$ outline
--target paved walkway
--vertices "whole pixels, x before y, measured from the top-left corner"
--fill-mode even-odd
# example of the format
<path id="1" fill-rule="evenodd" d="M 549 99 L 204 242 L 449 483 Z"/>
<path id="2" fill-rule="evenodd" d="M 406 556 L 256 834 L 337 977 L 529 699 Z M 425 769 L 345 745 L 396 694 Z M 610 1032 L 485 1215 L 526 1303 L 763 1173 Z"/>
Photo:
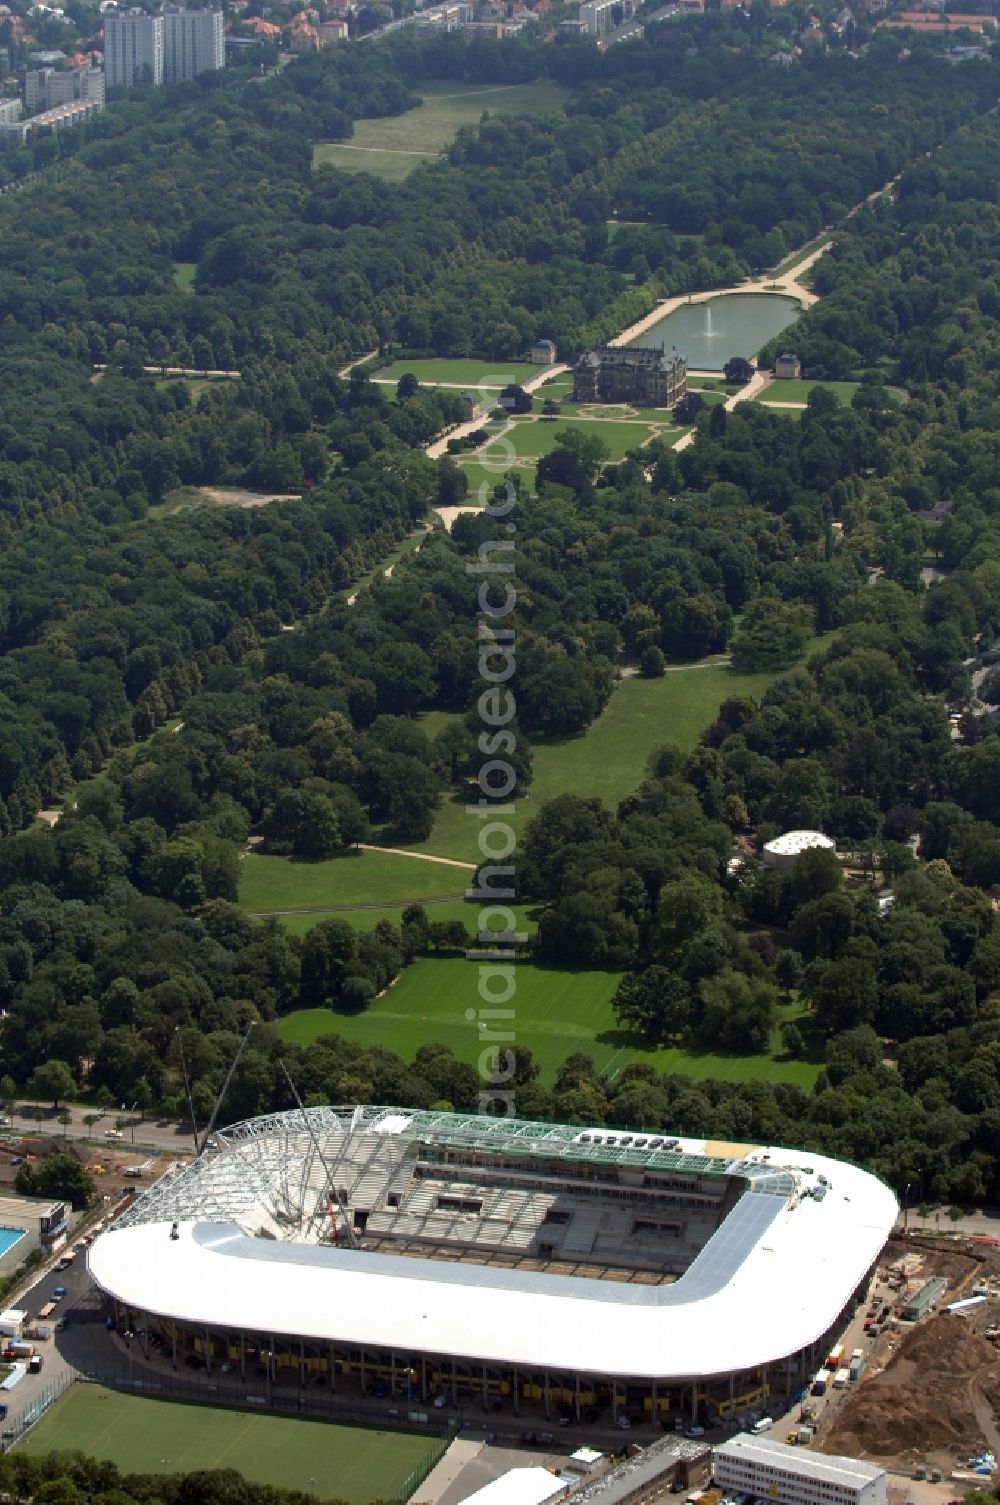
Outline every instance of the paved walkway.
<path id="1" fill-rule="evenodd" d="M 430 458 L 438 458 L 448 453 L 448 443 L 451 439 L 464 437 L 483 427 L 483 416 L 479 415 L 455 426 L 446 433 L 429 443 L 425 448 L 426 455 Z M 533 392 L 553 376 L 569 372 L 571 368 L 565 362 L 540 367 L 537 373 L 528 378 L 520 384 L 526 392 Z M 467 390 L 475 390 L 475 383 L 468 383 L 463 387 Z"/>
<path id="2" fill-rule="evenodd" d="M 436 863 L 462 869 L 474 871 L 477 865 L 473 863 L 450 858 L 403 849 L 359 843 L 360 850 L 386 853 L 428 862 Z"/>
<path id="3" fill-rule="evenodd" d="M 732 411 L 738 403 L 755 400 L 771 383 L 772 377 L 771 372 L 757 370 L 748 383 L 736 393 L 727 398 L 723 406 L 726 411 Z M 679 438 L 672 448 L 675 452 L 684 449 L 694 442 L 697 430 L 693 428 Z"/>
<path id="4" fill-rule="evenodd" d="M 482 1440 L 455 1438 L 444 1455 L 412 1497 L 409 1505 L 436 1505 L 443 1495 L 455 1482 L 469 1463 L 482 1451 L 484 1444 Z"/>

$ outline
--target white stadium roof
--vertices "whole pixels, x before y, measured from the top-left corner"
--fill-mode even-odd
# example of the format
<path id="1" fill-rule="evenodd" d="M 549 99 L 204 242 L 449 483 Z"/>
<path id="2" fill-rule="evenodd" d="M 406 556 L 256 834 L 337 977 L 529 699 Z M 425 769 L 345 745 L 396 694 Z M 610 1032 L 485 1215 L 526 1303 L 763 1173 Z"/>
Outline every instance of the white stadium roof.
<path id="1" fill-rule="evenodd" d="M 89 1252 L 89 1269 L 98 1286 L 132 1308 L 192 1324 L 372 1348 L 450 1355 L 477 1363 L 644 1379 L 705 1378 L 775 1362 L 825 1336 L 876 1259 L 898 1215 L 891 1189 L 857 1167 L 808 1152 L 770 1148 L 725 1154 L 704 1142 L 404 1110 L 329 1108 L 277 1115 L 225 1130 L 220 1151 L 154 1186 Z M 743 1179 L 747 1187 L 683 1274 L 672 1284 L 643 1284 L 337 1246 L 298 1236 L 259 1237 L 245 1206 L 207 1192 L 215 1168 L 252 1183 L 256 1155 L 279 1134 L 304 1136 L 304 1120 L 316 1145 L 334 1124 L 443 1146 L 492 1147 L 508 1159 L 590 1161 Z"/>

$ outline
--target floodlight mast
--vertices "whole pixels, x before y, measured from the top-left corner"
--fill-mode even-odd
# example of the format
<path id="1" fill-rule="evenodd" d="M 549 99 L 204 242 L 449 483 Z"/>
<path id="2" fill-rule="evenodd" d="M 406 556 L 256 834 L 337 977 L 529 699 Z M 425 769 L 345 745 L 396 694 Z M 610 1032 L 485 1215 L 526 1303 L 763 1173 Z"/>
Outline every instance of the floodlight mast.
<path id="1" fill-rule="evenodd" d="M 221 1105 L 229 1088 L 233 1076 L 257 1021 L 251 1020 L 237 1050 L 218 1096 L 215 1102 L 208 1126 L 202 1139 L 196 1150 L 196 1158 L 200 1159 L 204 1152 L 211 1137 Z"/>
<path id="2" fill-rule="evenodd" d="M 333 1174 L 326 1159 L 300 1096 L 283 1059 L 279 1063 L 303 1120 L 304 1125 L 327 1178 L 328 1188 L 328 1206 L 335 1199 L 343 1215 L 348 1244 L 353 1248 L 358 1247 L 347 1209 L 343 1204 L 334 1184 Z"/>

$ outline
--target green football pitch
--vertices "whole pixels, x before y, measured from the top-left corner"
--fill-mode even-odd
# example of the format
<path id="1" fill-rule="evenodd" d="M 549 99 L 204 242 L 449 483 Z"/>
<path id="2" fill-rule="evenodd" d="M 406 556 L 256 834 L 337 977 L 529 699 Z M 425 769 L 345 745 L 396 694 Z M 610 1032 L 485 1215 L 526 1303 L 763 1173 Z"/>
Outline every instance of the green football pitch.
<path id="1" fill-rule="evenodd" d="M 111 1461 L 124 1473 L 171 1473 L 233 1468 L 256 1482 L 308 1492 L 321 1499 L 338 1498 L 356 1505 L 397 1497 L 413 1471 L 421 1467 L 435 1446 L 434 1439 L 423 1436 L 278 1416 L 250 1414 L 212 1407 L 120 1394 L 92 1384 L 76 1383 L 18 1446 L 26 1452 L 79 1451 L 93 1458 Z"/>

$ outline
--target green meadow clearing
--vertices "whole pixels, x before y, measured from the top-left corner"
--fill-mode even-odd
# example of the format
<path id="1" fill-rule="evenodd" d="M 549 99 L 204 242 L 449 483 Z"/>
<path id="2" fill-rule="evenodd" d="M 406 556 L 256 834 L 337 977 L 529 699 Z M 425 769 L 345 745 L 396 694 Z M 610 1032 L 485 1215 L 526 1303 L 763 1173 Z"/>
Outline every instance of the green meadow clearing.
<path id="1" fill-rule="evenodd" d="M 356 1505 L 397 1497 L 413 1473 L 426 1463 L 434 1442 L 427 1437 L 296 1418 L 256 1414 L 117 1393 L 92 1384 L 76 1383 L 35 1425 L 17 1449 L 34 1455 L 58 1451 L 80 1451 L 92 1458 L 111 1461 L 124 1473 L 159 1474 L 234 1468 L 255 1482 L 301 1491 L 321 1499 L 335 1497 Z"/>
<path id="2" fill-rule="evenodd" d="M 772 672 L 740 676 L 723 660 L 707 660 L 697 665 L 669 670 L 660 680 L 628 679 L 619 682 L 603 712 L 583 734 L 557 739 L 532 738 L 534 778 L 527 797 L 517 801 L 515 811 L 508 818 L 518 836 L 542 803 L 564 793 L 598 797 L 611 809 L 641 782 L 652 750 L 667 741 L 686 749 L 695 746 L 702 731 L 714 718 L 722 701 L 734 693 L 759 697 L 778 676 Z M 477 860 L 476 821 L 467 813 L 465 798 L 444 797 L 431 834 L 424 842 L 408 845 L 408 849 L 471 861 Z M 809 651 L 823 647 L 829 637 L 814 639 Z"/>
<path id="3" fill-rule="evenodd" d="M 421 105 L 400 115 L 356 120 L 351 142 L 320 142 L 313 148 L 313 166 L 331 165 L 347 171 L 368 171 L 392 183 L 404 180 L 416 167 L 442 157 L 461 128 L 478 126 L 483 113 L 538 116 L 561 111 L 569 91 L 554 82 L 539 80 L 528 84 L 475 86 L 463 82 L 423 84 L 418 89 Z"/>
<path id="4" fill-rule="evenodd" d="M 412 374 L 424 385 L 438 384 L 499 389 L 513 382 L 521 382 L 538 373 L 539 368 L 531 363 L 506 359 L 490 361 L 473 358 L 398 359 L 373 374 L 381 381 L 398 381 L 403 375 Z"/>
<path id="5" fill-rule="evenodd" d="M 360 851 L 340 857 L 312 862 L 255 853 L 248 854 L 240 864 L 239 902 L 248 912 L 260 914 L 280 910 L 319 909 L 362 904 L 399 905 L 439 897 L 462 898 L 473 874 L 467 869 L 379 851 Z"/>
<path id="6" fill-rule="evenodd" d="M 401 925 L 404 906 L 388 904 L 359 910 L 355 909 L 326 914 L 317 912 L 280 915 L 280 924 L 287 933 L 302 936 L 322 920 L 333 918 L 345 920 L 358 932 L 372 930 L 383 919 L 397 926 Z M 463 900 L 423 899 L 428 919 L 434 923 L 460 921 L 470 934 L 476 934 L 480 911 L 479 903 Z M 531 936 L 537 931 L 539 907 L 532 905 L 511 905 L 511 910 L 516 915 L 517 930 Z"/>
<path id="7" fill-rule="evenodd" d="M 780 379 L 771 383 L 757 400 L 765 404 L 782 401 L 806 403 L 810 392 L 818 387 L 836 397 L 839 405 L 848 406 L 854 393 L 858 390 L 858 382 L 814 381 L 807 379 Z"/>
<path id="8" fill-rule="evenodd" d="M 815 1063 L 783 1059 L 777 1030 L 768 1056 L 731 1056 L 669 1048 L 645 1048 L 632 1033 L 619 1027 L 610 1004 L 620 976 L 609 972 L 575 972 L 517 964 L 515 994 L 506 1006 L 514 1011 L 513 1029 L 516 1041 L 530 1048 L 546 1085 L 550 1085 L 560 1065 L 576 1050 L 590 1054 L 600 1072 L 613 1076 L 632 1061 L 648 1061 L 660 1072 L 677 1071 L 697 1079 L 784 1081 L 810 1087 L 819 1068 Z M 477 1024 L 479 964 L 459 958 L 425 959 L 412 963 L 389 990 L 360 1014 L 344 1015 L 325 1009 L 302 1010 L 284 1017 L 277 1026 L 283 1039 L 305 1046 L 324 1034 L 337 1034 L 359 1045 L 389 1047 L 409 1061 L 421 1045 L 432 1042 L 447 1044 L 459 1058 L 475 1065 L 482 1051 Z M 795 1004 L 783 1012 L 783 1018 L 799 1017 Z"/>

